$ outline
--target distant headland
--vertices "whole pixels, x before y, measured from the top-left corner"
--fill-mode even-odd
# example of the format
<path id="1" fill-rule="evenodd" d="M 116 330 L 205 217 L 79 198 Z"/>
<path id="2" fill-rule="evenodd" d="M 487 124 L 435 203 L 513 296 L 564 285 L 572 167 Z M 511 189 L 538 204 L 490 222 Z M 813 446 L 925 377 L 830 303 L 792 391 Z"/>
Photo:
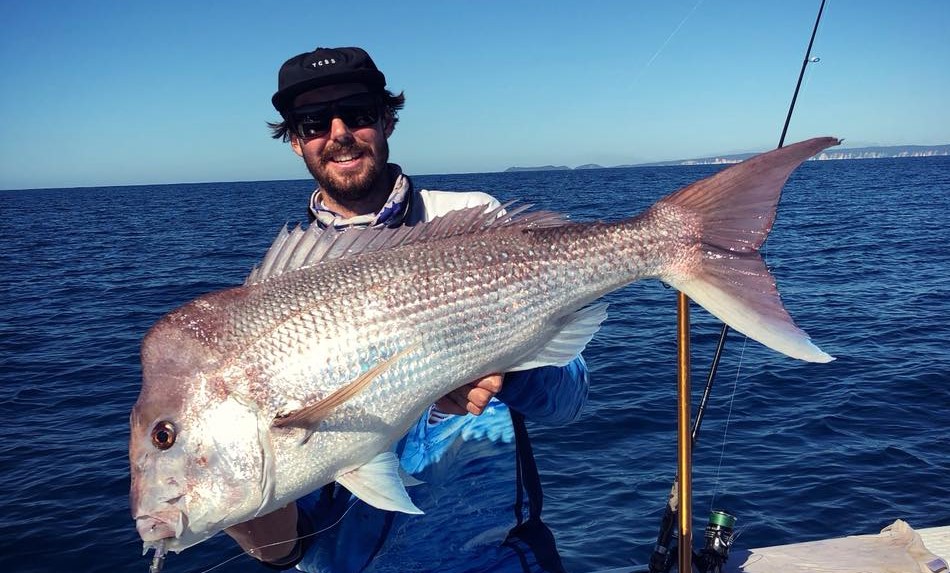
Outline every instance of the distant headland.
<path id="1" fill-rule="evenodd" d="M 950 144 L 944 145 L 918 145 L 850 148 L 826 150 L 815 157 L 814 160 L 873 159 L 942 156 L 950 156 Z M 504 172 L 541 171 L 554 171 L 611 168 L 630 168 L 635 167 L 728 164 L 737 163 L 755 155 L 755 153 L 721 155 L 701 158 L 609 166 L 603 166 L 596 164 L 586 164 L 575 167 L 548 165 L 533 167 L 510 167 Z"/>

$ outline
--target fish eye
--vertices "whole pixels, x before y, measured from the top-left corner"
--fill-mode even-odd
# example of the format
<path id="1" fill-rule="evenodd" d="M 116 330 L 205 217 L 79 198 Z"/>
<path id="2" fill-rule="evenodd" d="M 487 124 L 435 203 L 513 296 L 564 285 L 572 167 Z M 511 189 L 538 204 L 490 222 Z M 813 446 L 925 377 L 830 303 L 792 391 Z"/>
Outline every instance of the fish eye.
<path id="1" fill-rule="evenodd" d="M 155 447 L 161 450 L 166 450 L 174 445 L 176 438 L 176 428 L 170 421 L 159 421 L 154 427 L 151 433 L 152 442 Z"/>

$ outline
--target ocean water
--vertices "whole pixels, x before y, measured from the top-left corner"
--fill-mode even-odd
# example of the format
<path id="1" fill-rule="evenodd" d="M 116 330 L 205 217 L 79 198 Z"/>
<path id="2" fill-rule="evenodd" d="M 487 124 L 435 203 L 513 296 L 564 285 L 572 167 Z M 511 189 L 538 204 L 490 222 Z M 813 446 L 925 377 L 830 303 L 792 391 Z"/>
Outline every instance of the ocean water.
<path id="1" fill-rule="evenodd" d="M 738 517 L 738 546 L 747 548 L 874 532 L 900 517 L 918 529 L 950 523 L 950 157 L 806 163 L 789 180 L 765 253 L 792 316 L 836 362 L 822 365 L 799 363 L 731 333 L 694 456 L 695 526 L 699 535 L 710 507 L 724 509 Z M 274 181 L 0 192 L 0 501 L 0 571 L 144 571 L 148 568 L 128 510 L 128 414 L 140 387 L 138 352 L 143 333 L 163 314 L 200 294 L 240 283 L 284 222 L 303 219 L 310 181 Z M 545 513 L 570 572 L 581 572 L 647 562 L 676 465 L 675 292 L 657 283 L 641 283 L 609 295 L 610 317 L 585 353 L 593 375 L 590 403 L 580 420 L 565 427 L 531 426 L 546 492 Z M 487 191 L 502 199 L 523 199 L 581 220 L 620 217 L 638 212 L 660 196 L 717 170 L 714 165 L 416 177 L 417 184 L 431 188 Z M 167 560 L 166 572 L 202 572 L 239 553 L 232 541 L 220 536 Z M 694 405 L 698 400 L 719 332 L 718 322 L 693 307 Z M 217 571 L 263 571 L 247 557 L 238 556 Z"/>

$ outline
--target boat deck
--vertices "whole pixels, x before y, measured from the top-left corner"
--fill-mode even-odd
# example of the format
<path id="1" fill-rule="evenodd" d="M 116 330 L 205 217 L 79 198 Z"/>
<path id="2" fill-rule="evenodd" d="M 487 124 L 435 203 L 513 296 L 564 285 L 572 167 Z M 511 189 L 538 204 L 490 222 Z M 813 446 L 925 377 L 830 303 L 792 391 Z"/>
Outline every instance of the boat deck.
<path id="1" fill-rule="evenodd" d="M 853 536 L 794 544 L 747 550 L 733 547 L 723 573 L 950 573 L 950 526 L 944 526 L 915 530 L 899 519 L 878 534 Z M 598 573 L 643 573 L 648 570 L 645 566 L 610 569 Z"/>
<path id="2" fill-rule="evenodd" d="M 878 534 L 853 536 L 795 544 L 747 550 L 733 550 L 724 571 L 730 573 L 882 573 L 886 572 L 927 573 L 950 573 L 950 526 L 914 530 L 905 522 L 898 520 Z"/>
<path id="3" fill-rule="evenodd" d="M 918 530 L 923 542 L 927 549 L 950 564 L 950 526 L 944 526 Z"/>

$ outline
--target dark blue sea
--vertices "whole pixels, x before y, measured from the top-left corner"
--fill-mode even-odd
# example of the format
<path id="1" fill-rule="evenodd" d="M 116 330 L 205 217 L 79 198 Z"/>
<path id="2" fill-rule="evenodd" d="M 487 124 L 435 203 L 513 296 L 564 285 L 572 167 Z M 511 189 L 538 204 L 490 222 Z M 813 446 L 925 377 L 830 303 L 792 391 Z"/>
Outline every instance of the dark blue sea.
<path id="1" fill-rule="evenodd" d="M 808 162 L 790 178 L 765 252 L 790 313 L 823 349 L 838 357 L 831 364 L 808 364 L 785 358 L 733 333 L 729 338 L 694 456 L 695 528 L 700 535 L 711 506 L 738 516 L 739 546 L 749 548 L 878 531 L 900 517 L 916 528 L 950 524 L 950 157 Z M 240 283 L 284 222 L 301 220 L 312 185 L 310 181 L 269 181 L 0 192 L 0 572 L 146 572 L 147 566 L 128 508 L 128 415 L 140 385 L 139 346 L 145 331 L 164 313 L 201 294 Z M 545 513 L 570 571 L 581 572 L 647 562 L 676 466 L 675 292 L 657 283 L 641 283 L 610 295 L 611 317 L 585 352 L 593 379 L 589 406 L 580 420 L 564 428 L 531 426 L 546 493 Z M 585 220 L 633 215 L 666 193 L 717 170 L 715 165 L 416 177 L 417 184 L 431 188 L 487 191 L 502 199 L 517 198 Z M 230 540 L 220 536 L 168 559 L 166 572 L 203 572 L 239 552 Z M 694 405 L 698 400 L 721 327 L 704 311 L 693 309 Z M 242 556 L 218 570 L 264 571 Z"/>

